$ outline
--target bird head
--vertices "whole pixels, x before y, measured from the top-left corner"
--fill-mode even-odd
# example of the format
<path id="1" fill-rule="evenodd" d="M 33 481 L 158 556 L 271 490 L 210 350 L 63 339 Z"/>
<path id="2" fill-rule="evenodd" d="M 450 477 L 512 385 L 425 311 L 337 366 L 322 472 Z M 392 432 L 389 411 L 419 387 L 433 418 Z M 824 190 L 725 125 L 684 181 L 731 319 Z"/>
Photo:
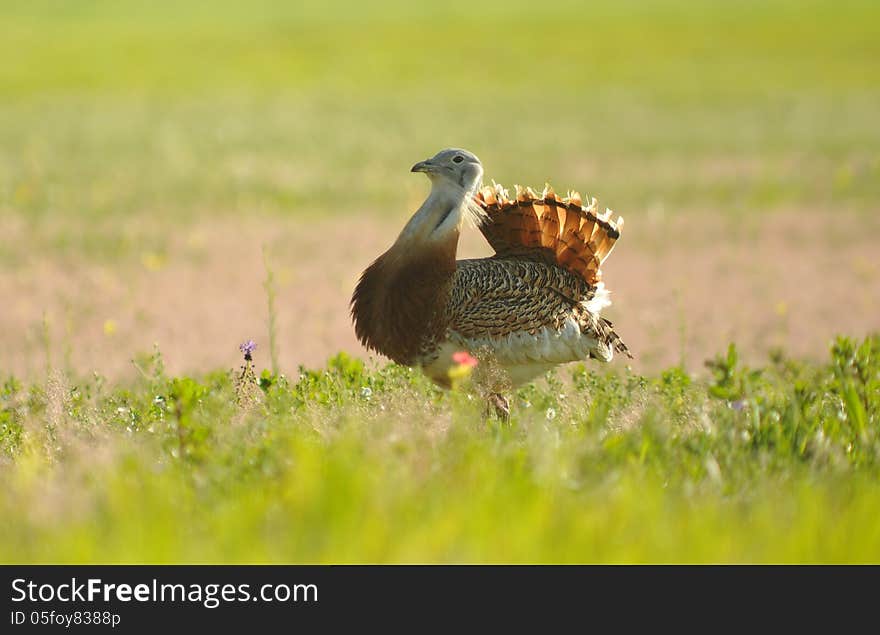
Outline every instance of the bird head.
<path id="1" fill-rule="evenodd" d="M 473 194 L 482 182 L 483 168 L 478 158 L 467 150 L 455 148 L 447 148 L 439 152 L 433 157 L 415 164 L 411 169 L 412 172 L 424 172 L 435 187 L 456 186 L 468 193 Z"/>

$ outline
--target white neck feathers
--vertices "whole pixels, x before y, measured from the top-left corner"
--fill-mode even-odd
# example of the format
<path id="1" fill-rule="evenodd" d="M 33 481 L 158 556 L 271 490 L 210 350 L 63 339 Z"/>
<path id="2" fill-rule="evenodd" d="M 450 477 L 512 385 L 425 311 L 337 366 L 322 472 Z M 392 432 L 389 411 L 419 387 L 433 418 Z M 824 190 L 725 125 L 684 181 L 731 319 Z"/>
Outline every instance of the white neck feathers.
<path id="1" fill-rule="evenodd" d="M 419 242 L 443 242 L 454 236 L 457 240 L 464 218 L 477 225 L 482 221 L 483 209 L 473 201 L 473 191 L 464 188 L 448 179 L 442 178 L 432 178 L 432 188 L 428 197 L 405 226 L 398 238 L 397 243 L 414 241 Z"/>

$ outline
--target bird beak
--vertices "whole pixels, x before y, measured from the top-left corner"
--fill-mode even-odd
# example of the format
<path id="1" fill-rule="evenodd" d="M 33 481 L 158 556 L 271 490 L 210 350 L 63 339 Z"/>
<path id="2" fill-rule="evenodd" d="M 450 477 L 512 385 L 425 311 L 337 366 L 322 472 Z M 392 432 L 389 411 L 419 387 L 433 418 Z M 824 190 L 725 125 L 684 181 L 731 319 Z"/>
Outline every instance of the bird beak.
<path id="1" fill-rule="evenodd" d="M 425 173 L 434 171 L 435 166 L 430 160 L 431 159 L 419 162 L 412 166 L 411 172 L 425 172 Z"/>

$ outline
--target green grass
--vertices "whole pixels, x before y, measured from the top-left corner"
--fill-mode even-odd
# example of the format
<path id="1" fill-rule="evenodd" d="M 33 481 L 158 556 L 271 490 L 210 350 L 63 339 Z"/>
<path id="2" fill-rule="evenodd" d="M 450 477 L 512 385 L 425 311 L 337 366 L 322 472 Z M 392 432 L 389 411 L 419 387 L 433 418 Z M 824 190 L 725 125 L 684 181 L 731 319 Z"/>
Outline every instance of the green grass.
<path id="1" fill-rule="evenodd" d="M 160 354 L 141 360 L 142 380 L 128 387 L 111 386 L 99 378 L 72 382 L 53 375 L 47 384 L 26 386 L 7 380 L 0 401 L 2 460 L 0 510 L 0 562 L 878 562 L 880 551 L 880 336 L 858 343 L 839 338 L 825 364 L 803 364 L 777 356 L 761 370 L 742 367 L 733 348 L 710 363 L 711 377 L 698 381 L 677 367 L 652 377 L 574 367 L 565 382 L 554 376 L 518 392 L 509 424 L 483 417 L 481 400 L 465 387 L 448 394 L 432 387 L 421 374 L 393 365 L 373 371 L 342 353 L 321 370 L 301 370 L 297 378 L 238 371 L 197 378 L 164 376 Z"/>

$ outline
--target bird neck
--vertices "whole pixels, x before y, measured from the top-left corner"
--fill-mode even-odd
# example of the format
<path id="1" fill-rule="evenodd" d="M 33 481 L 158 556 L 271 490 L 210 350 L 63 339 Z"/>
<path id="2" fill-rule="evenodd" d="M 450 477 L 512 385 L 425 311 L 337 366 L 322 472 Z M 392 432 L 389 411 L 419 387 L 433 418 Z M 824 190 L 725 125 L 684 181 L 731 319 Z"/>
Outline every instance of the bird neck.
<path id="1" fill-rule="evenodd" d="M 469 191 L 448 179 L 434 177 L 432 181 L 432 188 L 428 197 L 403 228 L 394 246 L 410 244 L 423 246 L 447 244 L 451 241 L 457 244 L 465 211 L 472 195 Z"/>
<path id="2" fill-rule="evenodd" d="M 352 311 L 358 336 L 365 345 L 402 364 L 415 364 L 418 358 L 443 336 L 446 326 L 446 311 L 456 267 L 456 254 L 466 193 L 435 185 L 429 197 L 409 221 L 392 247 L 375 261 L 363 274 L 352 299 Z"/>

